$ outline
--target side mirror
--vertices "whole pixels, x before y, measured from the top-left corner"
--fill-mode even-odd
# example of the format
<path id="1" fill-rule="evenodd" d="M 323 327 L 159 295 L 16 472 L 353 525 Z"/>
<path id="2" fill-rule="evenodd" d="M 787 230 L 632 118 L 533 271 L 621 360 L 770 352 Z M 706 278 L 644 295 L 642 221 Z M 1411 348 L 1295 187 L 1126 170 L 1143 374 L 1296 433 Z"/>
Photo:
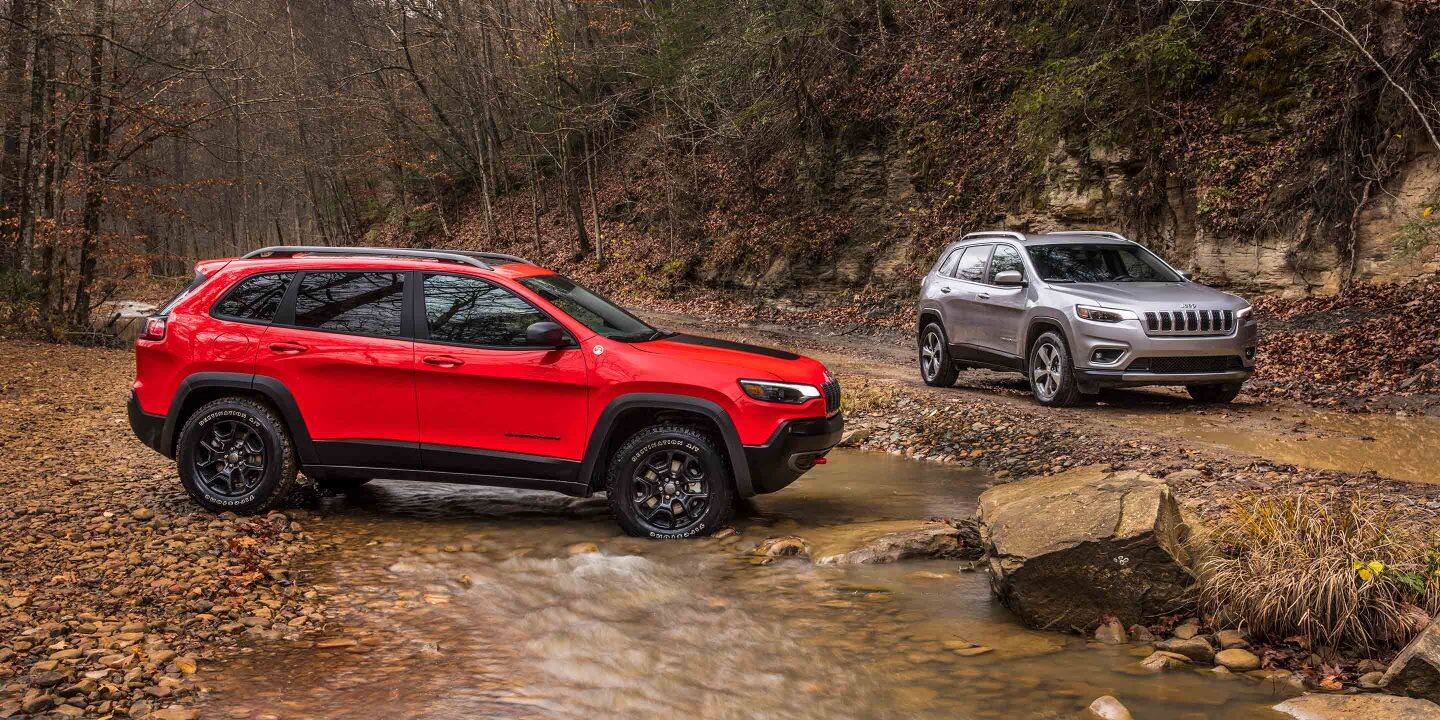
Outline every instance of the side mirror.
<path id="1" fill-rule="evenodd" d="M 1022 286 L 1026 284 L 1021 272 L 1017 270 L 1007 270 L 996 273 L 994 277 L 994 283 L 1003 286 Z"/>
<path id="2" fill-rule="evenodd" d="M 529 325 L 526 330 L 526 342 L 528 346 L 557 348 L 566 344 L 566 335 L 564 330 L 559 324 L 549 321 L 540 321 Z"/>

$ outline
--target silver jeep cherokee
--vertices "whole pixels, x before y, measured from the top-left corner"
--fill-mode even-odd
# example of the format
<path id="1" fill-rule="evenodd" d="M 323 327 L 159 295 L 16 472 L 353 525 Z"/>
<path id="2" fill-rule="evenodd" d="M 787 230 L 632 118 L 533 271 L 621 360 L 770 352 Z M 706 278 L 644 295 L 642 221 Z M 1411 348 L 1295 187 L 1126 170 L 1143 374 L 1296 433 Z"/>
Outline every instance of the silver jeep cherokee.
<path id="1" fill-rule="evenodd" d="M 1184 385 L 1194 399 L 1204 402 L 1232 401 L 1254 368 L 1256 326 L 1250 305 L 1242 298 L 1192 282 L 1143 246 L 1112 232 L 1076 231 L 1035 235 L 1009 231 L 974 232 L 946 247 L 922 282 L 917 329 L 920 371 L 927 385 L 950 386 L 965 366 L 1024 372 L 1037 402 L 1054 407 L 1074 404 L 1108 386 Z"/>

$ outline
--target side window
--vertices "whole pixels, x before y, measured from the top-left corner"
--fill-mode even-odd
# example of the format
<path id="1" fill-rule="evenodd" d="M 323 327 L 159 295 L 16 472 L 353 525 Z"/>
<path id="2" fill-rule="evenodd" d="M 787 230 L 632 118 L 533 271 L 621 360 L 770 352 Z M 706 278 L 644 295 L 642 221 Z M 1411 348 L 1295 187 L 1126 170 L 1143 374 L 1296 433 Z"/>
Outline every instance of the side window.
<path id="1" fill-rule="evenodd" d="M 993 252 L 986 281 L 994 285 L 995 276 L 1000 272 L 1012 270 L 1021 272 L 1023 277 L 1024 269 L 1018 250 L 1008 245 L 997 245 Z"/>
<path id="2" fill-rule="evenodd" d="M 962 280 L 978 282 L 982 281 L 985 272 L 986 264 L 992 245 L 977 245 L 965 248 L 956 269 L 954 276 Z"/>
<path id="3" fill-rule="evenodd" d="M 391 337 L 400 337 L 403 305 L 405 273 L 387 272 L 322 271 L 304 273 L 294 307 L 294 324 L 300 327 L 335 332 Z"/>
<path id="4" fill-rule="evenodd" d="M 962 251 L 959 249 L 954 249 L 945 258 L 938 271 L 940 275 L 947 276 L 953 276 L 954 270 Z"/>
<path id="5" fill-rule="evenodd" d="M 224 295 L 213 307 L 212 314 L 218 317 L 264 323 L 272 322 L 294 273 L 287 272 L 258 274 L 244 279 Z"/>
<path id="6" fill-rule="evenodd" d="M 523 347 L 527 345 L 525 334 L 529 325 L 551 319 L 527 301 L 499 286 L 477 278 L 445 274 L 426 274 L 423 285 L 426 321 L 430 340 L 488 347 Z"/>

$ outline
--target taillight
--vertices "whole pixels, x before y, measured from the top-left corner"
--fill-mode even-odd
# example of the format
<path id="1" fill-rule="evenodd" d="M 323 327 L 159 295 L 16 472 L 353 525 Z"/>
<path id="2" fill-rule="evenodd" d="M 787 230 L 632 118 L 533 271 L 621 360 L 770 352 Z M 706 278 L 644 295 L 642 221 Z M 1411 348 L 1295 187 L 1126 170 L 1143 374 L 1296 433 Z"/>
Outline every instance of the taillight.
<path id="1" fill-rule="evenodd" d="M 165 317 L 154 316 L 147 319 L 143 330 L 139 337 L 143 340 L 147 340 L 154 341 L 163 340 L 166 334 L 167 323 Z"/>

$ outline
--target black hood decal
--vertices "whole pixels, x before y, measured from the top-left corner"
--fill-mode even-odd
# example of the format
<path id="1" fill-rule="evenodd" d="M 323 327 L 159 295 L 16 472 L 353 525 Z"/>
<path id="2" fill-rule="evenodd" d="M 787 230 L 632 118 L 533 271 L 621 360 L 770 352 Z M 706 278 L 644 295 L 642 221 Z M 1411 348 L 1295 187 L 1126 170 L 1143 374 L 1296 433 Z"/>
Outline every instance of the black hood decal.
<path id="1" fill-rule="evenodd" d="M 754 354 L 785 360 L 794 360 L 799 359 L 800 355 L 781 350 L 720 339 L 684 334 L 677 334 L 663 338 L 671 341 L 695 345 L 725 349 Z"/>

